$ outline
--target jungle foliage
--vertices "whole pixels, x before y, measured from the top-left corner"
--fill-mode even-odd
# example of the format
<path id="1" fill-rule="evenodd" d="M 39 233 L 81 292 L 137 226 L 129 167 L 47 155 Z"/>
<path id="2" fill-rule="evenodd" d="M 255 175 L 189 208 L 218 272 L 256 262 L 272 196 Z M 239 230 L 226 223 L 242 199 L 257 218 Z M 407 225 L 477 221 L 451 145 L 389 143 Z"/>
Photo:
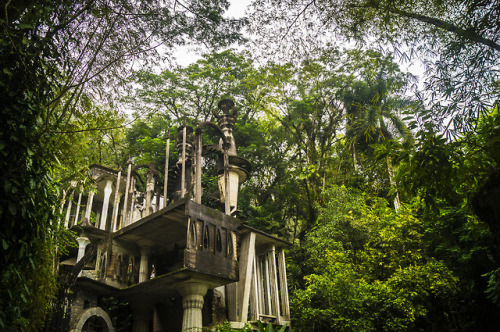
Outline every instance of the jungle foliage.
<path id="1" fill-rule="evenodd" d="M 239 31 L 247 20 L 226 19 L 222 14 L 229 4 L 226 0 L 169 2 L 162 6 L 154 1 L 32 1 L 6 2 L 1 14 L 0 85 L 1 122 L 0 127 L 1 178 L 0 233 L 1 249 L 0 330 L 35 330 L 40 327 L 56 291 L 57 253 L 72 241 L 60 224 L 60 204 L 69 179 L 84 179 L 87 165 L 97 163 L 119 169 L 134 155 L 136 164 L 155 163 L 161 175 L 166 141 L 184 121 L 193 126 L 210 118 L 219 99 L 234 98 L 240 112 L 234 134 L 240 155 L 252 161 L 252 177 L 241 187 L 239 207 L 247 215 L 249 224 L 289 240 L 288 267 L 293 329 L 301 331 L 399 331 L 403 330 L 492 331 L 500 329 L 497 313 L 500 303 L 499 150 L 500 134 L 498 58 L 498 3 L 455 1 L 419 1 L 295 2 L 254 2 L 253 29 L 269 42 L 259 49 L 283 55 L 278 61 L 257 62 L 257 54 L 230 50 L 208 53 L 188 67 L 175 67 L 152 73 L 147 66 L 169 58 L 173 47 L 194 41 L 213 46 L 226 46 L 243 39 Z M 372 49 L 342 50 L 321 35 L 327 32 L 359 42 L 392 44 L 393 55 Z M 417 90 L 415 77 L 403 72 L 394 60 L 422 58 L 428 69 L 423 92 Z M 130 121 L 118 109 L 124 106 L 135 111 Z M 217 190 L 209 171 L 203 182 Z M 177 159 L 173 151 L 171 165 Z"/>
<path id="2" fill-rule="evenodd" d="M 223 19 L 222 14 L 229 5 L 223 0 L 196 2 L 177 7 L 175 3 L 144 1 L 26 1 L 3 1 L 0 17 L 1 32 L 0 39 L 0 154 L 2 199 L 0 205 L 0 234 L 2 254 L 0 258 L 0 330 L 38 330 L 56 290 L 57 250 L 63 250 L 72 237 L 60 225 L 59 207 L 68 178 L 84 179 L 84 166 L 96 161 L 102 162 L 103 148 L 115 149 L 113 142 L 117 133 L 112 130 L 124 126 L 124 119 L 113 106 L 108 89 L 127 76 L 127 68 L 136 61 L 141 59 L 148 63 L 159 60 L 159 54 L 154 52 L 161 44 L 168 52 L 174 45 L 203 41 L 208 45 L 230 43 L 241 39 L 239 31 L 244 21 Z"/>
<path id="3" fill-rule="evenodd" d="M 476 119 L 477 129 L 453 141 L 446 140 L 432 125 L 421 131 L 409 115 L 422 111 L 423 105 L 418 99 L 408 97 L 407 89 L 411 82 L 407 74 L 402 73 L 391 57 L 375 52 L 329 50 L 316 59 L 309 59 L 297 65 L 290 63 L 255 66 L 248 54 L 229 51 L 209 54 L 191 66 L 157 74 L 142 72 L 135 78 L 139 87 L 130 98 L 139 109 L 150 106 L 158 111 L 147 120 L 134 124 L 129 132 L 134 138 L 128 145 L 143 160 L 161 158 L 165 140 L 160 128 L 173 130 L 186 119 L 209 120 L 215 101 L 229 96 L 237 101 L 241 113 L 234 132 L 240 154 L 250 160 L 254 166 L 251 178 L 241 188 L 240 208 L 245 212 L 251 225 L 288 239 L 293 243 L 287 265 L 292 296 L 291 303 L 294 329 L 305 331 L 369 331 L 434 330 L 465 331 L 478 329 L 495 330 L 499 323 L 495 316 L 498 298 L 498 237 L 494 221 L 479 219 L 471 203 L 472 196 L 498 167 L 497 133 L 499 117 L 497 109 L 485 110 L 485 115 Z M 182 113 L 173 111 L 174 104 Z"/>

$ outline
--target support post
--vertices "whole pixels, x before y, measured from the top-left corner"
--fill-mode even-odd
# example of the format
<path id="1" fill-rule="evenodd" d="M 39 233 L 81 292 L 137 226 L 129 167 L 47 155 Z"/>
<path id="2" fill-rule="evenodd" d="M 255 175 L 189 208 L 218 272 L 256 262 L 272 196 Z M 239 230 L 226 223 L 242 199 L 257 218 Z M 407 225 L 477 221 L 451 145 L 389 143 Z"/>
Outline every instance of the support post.
<path id="1" fill-rule="evenodd" d="M 73 190 L 69 196 L 69 200 L 66 214 L 65 219 L 65 228 L 68 228 L 69 225 L 70 215 L 72 207 L 73 198 L 74 190 Z"/>
<path id="2" fill-rule="evenodd" d="M 130 188 L 131 175 L 132 165 L 133 162 L 131 158 L 128 163 L 128 171 L 127 176 L 126 185 L 124 193 L 125 194 L 124 201 L 123 209 L 122 213 L 122 217 L 123 223 L 126 223 L 127 211 L 128 200 Z"/>
<path id="3" fill-rule="evenodd" d="M 85 214 L 85 219 L 86 219 L 88 224 L 90 224 L 90 220 L 92 208 L 94 195 L 94 191 L 92 189 L 89 193 L 87 200 L 87 202 Z"/>
<path id="4" fill-rule="evenodd" d="M 270 269 L 270 287 L 271 285 L 270 291 L 272 299 L 273 314 L 274 314 L 279 322 L 280 317 L 280 305 L 278 288 L 278 284 L 276 264 L 275 246 L 272 244 L 272 249 L 267 255 L 269 261 Z"/>
<path id="5" fill-rule="evenodd" d="M 112 193 L 112 181 L 113 180 L 109 179 L 106 181 L 106 185 L 104 189 L 104 197 L 101 215 L 100 227 L 98 227 L 102 230 L 105 230 L 106 228 L 107 217 L 108 213 L 109 203 L 110 197 Z"/>
<path id="6" fill-rule="evenodd" d="M 77 240 L 79 247 L 78 251 L 77 258 L 76 262 L 78 263 L 84 256 L 86 247 L 90 242 L 90 240 L 86 237 L 79 237 L 75 240 Z M 82 272 L 81 270 L 78 276 L 81 276 Z"/>
<path id="7" fill-rule="evenodd" d="M 248 318 L 249 304 L 252 276 L 253 271 L 252 270 L 255 253 L 255 241 L 256 235 L 253 231 L 242 238 L 240 256 L 239 271 L 238 294 L 240 294 L 238 309 L 239 322 L 246 322 Z"/>
<path id="8" fill-rule="evenodd" d="M 225 197 L 225 214 L 230 215 L 230 192 L 229 173 L 229 157 L 228 153 L 229 147 L 229 143 L 223 143 L 224 163 L 224 175 Z"/>
<path id="9" fill-rule="evenodd" d="M 115 193 L 113 207 L 112 220 L 111 227 L 111 231 L 115 231 L 117 227 L 117 221 L 119 208 L 119 204 L 121 196 L 120 190 L 121 178 L 121 167 L 120 169 L 117 176 L 117 182 L 115 188 Z"/>
<path id="10" fill-rule="evenodd" d="M 182 141 L 182 161 L 181 188 L 181 193 L 180 197 L 183 198 L 185 194 L 185 180 L 186 176 L 185 172 L 186 166 L 186 135 L 187 137 L 186 130 L 186 125 L 184 122 Z"/>
<path id="11" fill-rule="evenodd" d="M 73 225 L 77 225 L 78 224 L 78 220 L 80 209 L 81 202 L 82 196 L 82 188 L 80 188 L 77 204 L 74 220 Z"/>
<path id="12" fill-rule="evenodd" d="M 252 296 L 254 300 L 255 306 L 255 315 L 254 320 L 259 320 L 260 316 L 261 311 L 262 313 L 261 304 L 261 296 L 260 291 L 261 293 L 260 285 L 258 277 L 257 258 L 256 254 L 255 256 L 254 254 L 253 267 L 253 275 L 252 279 L 253 285 L 253 292 Z"/>
<path id="13" fill-rule="evenodd" d="M 149 279 L 149 262 L 150 248 L 148 247 L 142 247 L 141 250 L 140 270 L 139 271 L 139 283 L 146 281 Z"/>
<path id="14" fill-rule="evenodd" d="M 287 282 L 286 267 L 284 248 L 280 248 L 278 251 L 278 268 L 279 272 L 281 303 L 282 315 L 285 320 L 289 321 L 290 319 L 289 299 Z"/>
<path id="15" fill-rule="evenodd" d="M 202 311 L 204 300 L 203 296 L 207 293 L 208 285 L 200 282 L 189 282 L 179 286 L 179 290 L 183 298 L 182 302 L 184 311 L 183 315 L 182 332 L 202 332 Z"/>
<path id="16" fill-rule="evenodd" d="M 62 190 L 63 194 L 62 201 L 60 208 L 59 213 L 62 214 L 65 204 L 66 200 L 66 190 L 64 189 Z"/>
<path id="17" fill-rule="evenodd" d="M 163 202 L 162 207 L 166 207 L 167 203 L 167 195 L 168 181 L 169 163 L 170 143 L 170 133 L 168 133 L 166 148 L 165 170 L 164 175 L 165 175 L 164 184 Z"/>
<path id="18" fill-rule="evenodd" d="M 125 224 L 125 226 L 127 226 L 131 224 L 133 220 L 134 209 L 135 197 L 135 177 L 132 177 L 131 180 L 130 187 L 130 191 L 131 199 L 129 213 L 127 220 L 128 218 L 128 220 Z"/>
<path id="19" fill-rule="evenodd" d="M 195 194 L 195 202 L 201 204 L 202 192 L 201 180 L 202 176 L 202 169 L 201 165 L 202 161 L 202 131 L 199 127 L 196 132 L 197 138 L 196 161 L 196 170 L 195 168 L 196 173 Z"/>
<path id="20" fill-rule="evenodd" d="M 151 165 L 149 170 L 147 174 L 145 200 L 145 205 L 144 209 L 143 216 L 144 217 L 153 213 L 153 209 L 152 206 L 154 194 L 154 189 L 155 183 L 154 174 L 151 169 Z"/>

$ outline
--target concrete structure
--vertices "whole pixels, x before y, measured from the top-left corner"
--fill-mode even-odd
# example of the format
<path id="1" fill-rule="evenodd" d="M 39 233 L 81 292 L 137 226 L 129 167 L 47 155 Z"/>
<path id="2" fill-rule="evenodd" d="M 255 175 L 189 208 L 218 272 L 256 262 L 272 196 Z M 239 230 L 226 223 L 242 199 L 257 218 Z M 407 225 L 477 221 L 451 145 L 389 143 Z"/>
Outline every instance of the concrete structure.
<path id="1" fill-rule="evenodd" d="M 237 201 L 238 184 L 246 180 L 251 167 L 245 159 L 238 157 L 232 132 L 237 114 L 233 101 L 225 100 L 219 103 L 220 113 L 216 113 L 218 124 L 207 122 L 201 123 L 196 130 L 186 126 L 180 127 L 176 143 L 180 160 L 172 167 L 166 166 L 163 180 L 154 165 L 134 165 L 132 159 L 125 168 L 125 173 L 97 165 L 90 166 L 90 175 L 94 188 L 88 192 L 78 188 L 70 188 L 63 203 L 63 211 L 67 225 L 78 232 L 78 248 L 73 249 L 62 261 L 63 266 L 70 268 L 83 259 L 84 267 L 76 281 L 76 297 L 71 306 L 71 331 L 113 331 L 112 321 L 107 313 L 98 306 L 104 296 L 113 296 L 129 304 L 133 314 L 133 331 L 201 331 L 202 327 L 230 321 L 234 327 L 243 327 L 245 323 L 260 320 L 278 325 L 289 324 L 290 318 L 284 250 L 288 243 L 249 226 L 238 218 Z M 211 208 L 202 204 L 203 199 L 214 199 L 214 195 L 204 194 L 201 184 L 203 159 L 209 153 L 218 158 L 217 174 L 220 192 L 215 199 L 220 209 Z M 203 146 L 202 138 L 203 130 L 208 127 L 215 129 L 221 139 L 218 145 Z M 138 173 L 139 168 L 148 168 L 144 180 Z M 86 250 L 89 243 L 96 244 L 97 250 Z"/>

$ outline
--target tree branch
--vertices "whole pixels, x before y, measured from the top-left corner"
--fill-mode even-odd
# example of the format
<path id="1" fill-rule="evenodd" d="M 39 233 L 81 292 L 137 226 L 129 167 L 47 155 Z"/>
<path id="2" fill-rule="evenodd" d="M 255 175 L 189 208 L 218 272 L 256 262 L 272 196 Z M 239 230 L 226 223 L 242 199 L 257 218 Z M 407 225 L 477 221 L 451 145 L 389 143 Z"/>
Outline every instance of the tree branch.
<path id="1" fill-rule="evenodd" d="M 466 40 L 482 44 L 497 51 L 500 51 L 500 45 L 493 40 L 484 37 L 476 33 L 473 28 L 464 29 L 453 24 L 449 22 L 436 18 L 414 13 L 409 12 L 395 8 L 381 7 L 375 4 L 371 3 L 366 3 L 368 4 L 360 6 L 354 5 L 350 5 L 350 7 L 357 7 L 372 8 L 377 10 L 381 10 L 404 17 L 416 19 L 418 21 L 429 24 L 444 30 L 455 34 Z"/>

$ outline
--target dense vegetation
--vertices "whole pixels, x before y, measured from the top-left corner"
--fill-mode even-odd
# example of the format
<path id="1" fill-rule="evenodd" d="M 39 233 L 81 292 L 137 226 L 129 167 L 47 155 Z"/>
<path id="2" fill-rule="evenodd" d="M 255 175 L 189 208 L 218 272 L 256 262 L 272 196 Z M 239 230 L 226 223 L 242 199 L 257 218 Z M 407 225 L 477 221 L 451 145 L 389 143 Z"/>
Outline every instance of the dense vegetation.
<path id="1" fill-rule="evenodd" d="M 56 288 L 53 263 L 72 235 L 61 230 L 58 213 L 68 178 L 82 177 L 88 164 L 99 163 L 115 168 L 123 167 L 132 154 L 138 163 L 162 165 L 167 134 L 185 120 L 193 125 L 211 118 L 211 112 L 221 98 L 233 98 L 241 112 L 234 132 L 239 154 L 253 162 L 253 175 L 241 190 L 240 205 L 251 225 L 292 241 L 287 260 L 294 330 L 308 331 L 399 331 L 403 330 L 492 331 L 500 329 L 497 312 L 500 301 L 500 212 L 498 206 L 500 175 L 499 51 L 498 3 L 434 1 L 426 7 L 423 2 L 363 1 L 335 6 L 323 1 L 266 3 L 254 1 L 253 31 L 274 39 L 260 49 L 261 56 L 243 51 L 209 52 L 190 66 L 153 71 L 147 66 L 189 39 L 221 47 L 242 39 L 239 30 L 245 21 L 224 19 L 225 1 L 197 1 L 179 6 L 161 6 L 149 1 L 68 1 L 58 5 L 43 1 L 8 4 L 2 14 L 0 98 L 2 116 L 0 145 L 2 172 L 1 247 L 0 329 L 36 330 L 42 323 Z M 416 78 L 400 69 L 396 61 L 404 58 L 403 53 L 382 53 L 369 47 L 381 43 L 407 47 L 409 55 L 427 62 L 427 80 L 418 87 Z M 347 50 L 311 36 L 316 25 L 334 36 L 357 39 L 357 47 Z M 135 110 L 131 120 L 116 109 L 123 107 Z M 281 57 L 263 60 L 267 50 Z M 154 53 L 158 45 L 167 45 L 160 54 Z M 137 59 L 143 67 L 132 66 Z"/>

